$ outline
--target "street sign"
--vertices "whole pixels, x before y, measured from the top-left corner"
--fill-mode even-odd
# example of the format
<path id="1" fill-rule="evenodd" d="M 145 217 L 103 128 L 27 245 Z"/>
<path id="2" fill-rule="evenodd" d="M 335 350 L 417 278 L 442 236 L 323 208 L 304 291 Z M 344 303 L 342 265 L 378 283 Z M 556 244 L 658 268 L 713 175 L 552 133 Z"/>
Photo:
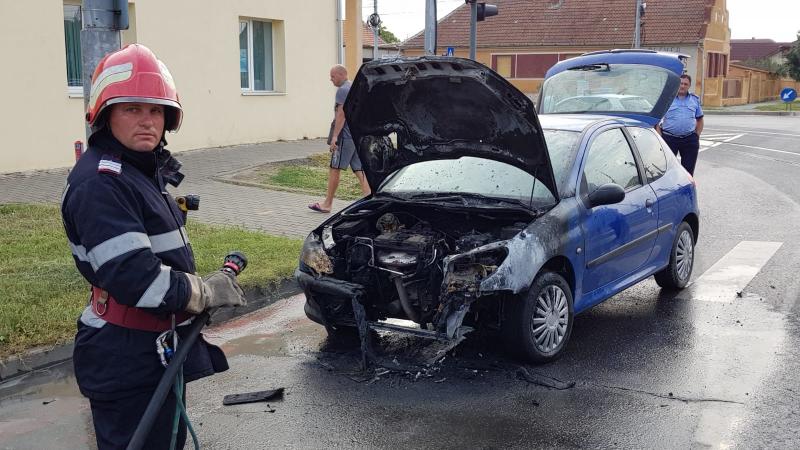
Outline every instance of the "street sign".
<path id="1" fill-rule="evenodd" d="M 454 47 L 447 47 L 446 53 L 445 56 L 454 56 Z"/>
<path id="2" fill-rule="evenodd" d="M 789 103 L 794 101 L 797 97 L 797 91 L 792 88 L 787 87 L 782 90 L 780 94 L 780 97 L 783 102 Z"/>

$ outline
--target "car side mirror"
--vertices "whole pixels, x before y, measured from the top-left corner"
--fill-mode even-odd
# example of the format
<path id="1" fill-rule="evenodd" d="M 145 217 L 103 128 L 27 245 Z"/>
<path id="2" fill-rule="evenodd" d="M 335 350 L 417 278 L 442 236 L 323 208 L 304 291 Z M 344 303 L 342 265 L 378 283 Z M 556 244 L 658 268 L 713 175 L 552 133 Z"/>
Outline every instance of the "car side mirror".
<path id="1" fill-rule="evenodd" d="M 625 191 L 619 184 L 609 183 L 601 186 L 588 195 L 589 208 L 591 208 L 602 205 L 616 204 L 622 201 L 625 197 Z"/>

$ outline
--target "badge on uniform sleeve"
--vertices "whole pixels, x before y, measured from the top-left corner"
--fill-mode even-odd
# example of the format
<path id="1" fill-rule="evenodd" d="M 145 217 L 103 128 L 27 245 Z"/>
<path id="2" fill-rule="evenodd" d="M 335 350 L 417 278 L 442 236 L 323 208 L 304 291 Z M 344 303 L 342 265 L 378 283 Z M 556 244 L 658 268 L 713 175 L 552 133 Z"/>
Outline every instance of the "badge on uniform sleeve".
<path id="1" fill-rule="evenodd" d="M 108 173 L 116 175 L 120 174 L 122 169 L 121 160 L 119 156 L 120 155 L 104 154 L 100 160 L 98 166 L 97 173 Z"/>

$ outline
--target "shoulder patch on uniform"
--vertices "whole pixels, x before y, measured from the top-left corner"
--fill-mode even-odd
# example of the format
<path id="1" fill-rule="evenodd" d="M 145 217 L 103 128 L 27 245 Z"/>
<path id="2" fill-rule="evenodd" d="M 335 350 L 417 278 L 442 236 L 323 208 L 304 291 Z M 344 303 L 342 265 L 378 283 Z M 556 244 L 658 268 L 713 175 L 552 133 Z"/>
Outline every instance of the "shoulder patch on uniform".
<path id="1" fill-rule="evenodd" d="M 100 160 L 98 165 L 97 172 L 100 173 L 107 173 L 117 175 L 121 174 L 122 166 L 121 159 L 119 155 L 111 154 L 104 154 Z"/>

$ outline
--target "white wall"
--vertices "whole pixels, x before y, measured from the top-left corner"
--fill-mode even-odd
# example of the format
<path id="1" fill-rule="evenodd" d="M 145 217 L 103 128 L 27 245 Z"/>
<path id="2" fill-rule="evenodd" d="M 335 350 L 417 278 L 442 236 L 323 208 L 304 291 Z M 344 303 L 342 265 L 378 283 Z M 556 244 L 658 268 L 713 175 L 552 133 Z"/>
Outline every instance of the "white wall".
<path id="1" fill-rule="evenodd" d="M 174 77 L 185 113 L 181 131 L 167 137 L 172 151 L 208 147 L 322 136 L 327 133 L 335 91 L 328 78 L 329 67 L 336 62 L 335 2 L 330 0 L 169 0 L 136 0 L 134 9 L 135 39 L 151 48 L 169 67 Z M 3 56 L 0 83 L 5 91 L 5 107 L 0 115 L 0 135 L 5 142 L 0 149 L 0 173 L 67 166 L 73 163 L 72 144 L 77 139 L 84 139 L 83 99 L 67 96 L 62 0 L 44 0 L 17 2 L 2 0 L 0 4 L 0 52 Z M 238 27 L 240 17 L 276 21 L 275 58 L 286 63 L 276 70 L 276 86 L 281 92 L 269 95 L 243 95 L 240 88 Z"/>

